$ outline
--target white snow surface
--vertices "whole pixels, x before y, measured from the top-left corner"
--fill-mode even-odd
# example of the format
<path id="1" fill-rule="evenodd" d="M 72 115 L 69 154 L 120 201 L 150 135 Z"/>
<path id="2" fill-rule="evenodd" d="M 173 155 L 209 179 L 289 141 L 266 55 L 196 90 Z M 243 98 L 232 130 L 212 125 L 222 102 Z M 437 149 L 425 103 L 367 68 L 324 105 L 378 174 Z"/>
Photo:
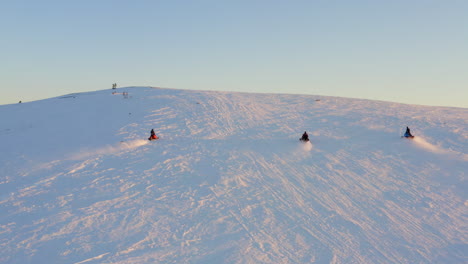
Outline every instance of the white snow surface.
<path id="1" fill-rule="evenodd" d="M 0 263 L 335 263 L 468 263 L 467 181 L 468 161 L 468 109 L 409 105 L 377 101 L 306 95 L 262 94 L 164 89 L 148 87 L 130 87 L 76 94 L 27 103 L 0 106 Z M 414 140 L 400 138 L 407 126 L 413 130 Z M 309 132 L 311 143 L 303 144 L 298 139 L 304 131 Z M 147 141 L 152 127 L 160 138 L 156 141 Z"/>

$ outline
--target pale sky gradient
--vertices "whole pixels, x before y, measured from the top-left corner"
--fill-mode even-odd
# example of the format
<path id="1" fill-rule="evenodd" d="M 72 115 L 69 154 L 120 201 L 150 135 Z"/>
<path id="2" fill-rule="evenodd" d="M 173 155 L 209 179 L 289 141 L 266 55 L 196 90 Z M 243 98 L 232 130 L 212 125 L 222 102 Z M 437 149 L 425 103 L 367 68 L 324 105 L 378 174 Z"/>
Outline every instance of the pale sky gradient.
<path id="1" fill-rule="evenodd" d="M 165 1 L 151 0 L 0 0 L 0 105 L 42 99 L 71 93 L 107 89 L 115 82 L 120 86 L 153 86 L 184 89 L 252 92 L 313 94 L 372 99 L 426 105 L 468 107 L 468 0 L 319 0 L 284 1 L 274 0 L 205 0 L 191 1 L 171 0 Z"/>

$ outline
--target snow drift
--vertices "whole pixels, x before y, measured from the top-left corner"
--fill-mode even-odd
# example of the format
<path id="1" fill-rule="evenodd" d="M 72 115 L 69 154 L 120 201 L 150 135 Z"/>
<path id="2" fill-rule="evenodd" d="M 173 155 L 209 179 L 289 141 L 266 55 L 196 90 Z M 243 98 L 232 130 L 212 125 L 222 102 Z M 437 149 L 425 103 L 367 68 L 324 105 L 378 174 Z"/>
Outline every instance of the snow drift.
<path id="1" fill-rule="evenodd" d="M 418 106 L 365 100 L 297 95 L 259 94 L 177 90 L 137 87 L 84 93 L 21 104 L 0 106 L 0 263 L 464 263 L 468 257 L 466 174 L 467 170 L 468 109 Z M 416 137 L 414 141 L 399 138 L 408 125 Z M 304 145 L 297 140 L 306 129 L 312 142 Z M 146 140 L 152 127 L 161 139 L 150 142 Z"/>

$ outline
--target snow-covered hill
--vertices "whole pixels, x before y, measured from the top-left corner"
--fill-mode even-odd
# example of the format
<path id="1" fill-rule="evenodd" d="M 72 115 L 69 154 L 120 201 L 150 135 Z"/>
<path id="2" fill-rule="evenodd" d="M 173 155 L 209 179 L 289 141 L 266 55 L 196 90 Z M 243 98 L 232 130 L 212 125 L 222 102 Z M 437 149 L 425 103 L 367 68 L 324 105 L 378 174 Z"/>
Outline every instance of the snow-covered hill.
<path id="1" fill-rule="evenodd" d="M 35 102 L 0 106 L 0 263 L 466 263 L 468 259 L 467 183 L 468 159 L 468 109 L 418 106 L 367 100 L 312 96 L 195 91 L 137 87 L 68 95 Z M 417 137 L 413 140 L 400 138 L 407 125 Z M 301 144 L 298 139 L 306 129 L 313 144 Z M 150 142 L 146 140 L 153 127 L 161 140 Z"/>

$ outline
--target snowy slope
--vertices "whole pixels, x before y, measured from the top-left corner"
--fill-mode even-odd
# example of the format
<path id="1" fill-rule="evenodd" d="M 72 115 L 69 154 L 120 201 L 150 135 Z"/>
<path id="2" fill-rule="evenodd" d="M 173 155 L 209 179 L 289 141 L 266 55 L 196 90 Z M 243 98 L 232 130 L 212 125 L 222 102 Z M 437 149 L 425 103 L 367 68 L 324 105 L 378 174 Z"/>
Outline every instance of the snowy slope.
<path id="1" fill-rule="evenodd" d="M 364 100 L 328 97 L 195 91 L 135 87 L 122 89 L 76 94 L 28 103 L 0 106 L 0 263 L 464 263 L 468 261 L 467 189 L 468 153 L 468 109 L 419 106 Z M 399 138 L 407 125 L 417 137 L 413 140 Z M 302 144 L 297 140 L 306 129 L 313 144 Z M 152 127 L 160 137 L 159 141 L 146 141 Z M 122 92 L 130 93 L 125 99 Z"/>

